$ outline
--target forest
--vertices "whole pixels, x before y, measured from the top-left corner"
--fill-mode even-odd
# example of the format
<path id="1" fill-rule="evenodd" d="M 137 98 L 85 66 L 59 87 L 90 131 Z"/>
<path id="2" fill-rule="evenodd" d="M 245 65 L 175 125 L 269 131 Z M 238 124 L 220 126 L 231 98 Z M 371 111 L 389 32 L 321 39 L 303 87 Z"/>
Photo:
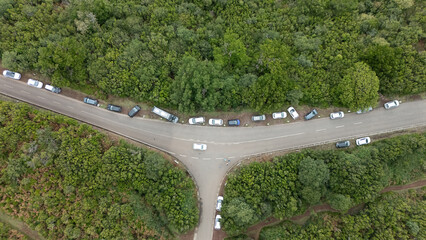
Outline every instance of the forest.
<path id="1" fill-rule="evenodd" d="M 400 193 L 389 192 L 380 197 L 376 200 L 366 204 L 363 210 L 358 213 L 352 214 L 343 214 L 321 213 L 311 219 L 308 223 L 303 226 L 296 225 L 290 222 L 285 222 L 277 226 L 262 229 L 259 240 L 298 239 L 316 239 L 320 240 L 333 239 L 415 239 L 425 239 L 426 235 L 425 231 L 426 227 L 426 222 L 424 217 L 426 214 L 426 203 L 425 198 L 426 188 L 415 190 L 409 190 L 408 192 Z"/>
<path id="2" fill-rule="evenodd" d="M 27 223 L 30 227 L 47 239 L 174 239 L 180 234 L 191 230 L 198 224 L 199 212 L 195 185 L 185 170 L 175 167 L 159 154 L 149 150 L 137 147 L 123 141 L 114 140 L 88 126 L 70 118 L 33 108 L 25 104 L 0 101 L 0 210 Z M 8 230 L 0 224 L 0 235 L 8 234 Z"/>
<path id="3" fill-rule="evenodd" d="M 390 185 L 404 184 L 425 177 L 426 133 L 412 133 L 375 141 L 371 145 L 343 150 L 315 150 L 309 149 L 298 152 L 276 157 L 271 162 L 254 162 L 241 167 L 229 175 L 224 190 L 224 199 L 221 214 L 222 229 L 230 236 L 235 236 L 245 232 L 249 226 L 253 225 L 271 216 L 282 220 L 304 213 L 308 207 L 322 203 L 328 203 L 332 208 L 344 213 L 352 207 L 362 203 L 374 202 L 381 190 Z"/>
<path id="4" fill-rule="evenodd" d="M 336 106 L 354 109 L 375 105 L 380 94 L 392 96 L 414 94 L 426 91 L 426 54 L 424 50 L 426 19 L 426 2 L 419 0 L 282 0 L 192 0 L 19 0 L 0 0 L 0 55 L 3 66 L 16 71 L 30 71 L 48 78 L 56 86 L 83 89 L 89 86 L 97 91 L 97 97 L 103 98 L 112 95 L 150 103 L 188 113 L 200 111 L 233 110 L 248 108 L 261 112 L 277 110 L 286 105 Z"/>

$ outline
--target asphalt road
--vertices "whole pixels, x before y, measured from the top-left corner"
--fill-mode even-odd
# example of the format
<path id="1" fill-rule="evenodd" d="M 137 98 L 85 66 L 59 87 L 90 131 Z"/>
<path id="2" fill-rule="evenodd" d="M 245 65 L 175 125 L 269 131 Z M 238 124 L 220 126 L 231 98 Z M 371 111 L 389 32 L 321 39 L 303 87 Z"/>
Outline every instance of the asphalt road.
<path id="1" fill-rule="evenodd" d="M 169 153 L 185 165 L 194 178 L 198 187 L 201 201 L 201 211 L 200 222 L 194 238 L 199 240 L 212 239 L 216 200 L 220 185 L 228 170 L 250 156 L 282 150 L 294 149 L 366 136 L 403 129 L 426 125 L 426 100 L 403 103 L 397 109 L 385 110 L 382 106 L 367 114 L 345 113 L 345 119 L 331 120 L 326 116 L 310 121 L 299 121 L 287 124 L 259 127 L 226 127 L 192 126 L 136 117 L 131 119 L 127 115 L 114 113 L 100 107 L 91 106 L 80 101 L 29 86 L 23 82 L 5 78 L 0 75 L 0 93 L 20 100 L 82 121 L 119 134 Z M 192 146 L 194 142 L 207 144 L 207 151 L 193 151 Z M 231 160 L 228 166 L 225 162 L 224 158 Z M 351 144 L 356 144 L 352 139 Z"/>

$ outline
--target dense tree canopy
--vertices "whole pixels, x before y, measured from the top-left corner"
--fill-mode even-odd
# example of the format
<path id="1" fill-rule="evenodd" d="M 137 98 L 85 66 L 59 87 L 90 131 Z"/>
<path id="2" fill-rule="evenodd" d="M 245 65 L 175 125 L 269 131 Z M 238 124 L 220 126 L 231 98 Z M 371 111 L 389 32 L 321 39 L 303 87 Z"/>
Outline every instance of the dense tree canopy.
<path id="1" fill-rule="evenodd" d="M 24 104 L 16 104 L 0 101 L 0 207 L 2 211 L 20 218 L 47 239 L 157 239 L 161 238 L 170 239 L 195 227 L 199 214 L 194 183 L 185 172 L 174 167 L 159 154 L 121 142 L 115 142 L 88 126 L 65 117 L 35 110 Z"/>
<path id="2" fill-rule="evenodd" d="M 322 213 L 316 216 L 303 226 L 296 225 L 289 222 L 285 222 L 279 225 L 262 229 L 259 239 L 263 240 L 276 239 L 374 239 L 420 239 L 424 238 L 424 231 L 426 227 L 426 223 L 424 219 L 426 204 L 424 198 L 425 192 L 424 188 L 407 192 L 399 193 L 387 193 L 382 196 L 373 202 L 367 204 L 363 210 L 355 214 L 348 215 L 340 214 Z"/>
<path id="3" fill-rule="evenodd" d="M 49 77 L 54 84 L 61 86 L 74 86 L 90 84 L 105 93 L 175 108 L 184 112 L 226 110 L 239 107 L 248 107 L 261 112 L 280 109 L 289 104 L 330 105 L 359 108 L 372 103 L 378 93 L 387 94 L 414 94 L 426 91 L 425 25 L 424 12 L 426 8 L 424 1 L 416 0 L 382 0 L 373 2 L 369 0 L 347 1 L 328 0 L 322 1 L 281 1 L 237 0 L 221 1 L 119 0 L 115 1 L 97 0 L 84 1 L 76 0 L 65 1 L 45 0 L 36 1 L 24 0 L 0 0 L 0 56 L 5 67 L 20 71 L 37 71 Z M 363 87 L 372 83 L 368 91 Z"/>
<path id="4" fill-rule="evenodd" d="M 383 188 L 391 184 L 400 184 L 424 177 L 425 167 L 426 134 L 412 134 L 399 136 L 379 141 L 374 141 L 370 146 L 351 148 L 345 151 L 337 150 L 306 150 L 299 153 L 293 153 L 275 158 L 272 162 L 259 163 L 255 162 L 242 167 L 229 175 L 225 188 L 223 207 L 221 212 L 223 228 L 228 234 L 235 236 L 243 232 L 250 226 L 270 216 L 282 219 L 303 213 L 309 206 L 322 202 L 328 203 L 334 208 L 343 212 L 357 204 L 374 201 Z M 284 236 L 277 239 L 286 239 Z"/>

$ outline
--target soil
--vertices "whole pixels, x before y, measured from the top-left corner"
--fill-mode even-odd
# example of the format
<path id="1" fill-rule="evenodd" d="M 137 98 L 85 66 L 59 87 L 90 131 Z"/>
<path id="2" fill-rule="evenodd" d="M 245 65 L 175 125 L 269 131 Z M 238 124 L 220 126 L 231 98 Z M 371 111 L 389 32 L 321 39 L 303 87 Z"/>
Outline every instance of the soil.
<path id="1" fill-rule="evenodd" d="M 305 213 L 300 215 L 291 217 L 290 219 L 280 220 L 273 217 L 269 217 L 263 221 L 259 223 L 248 228 L 246 234 L 253 239 L 258 240 L 260 232 L 264 227 L 268 226 L 272 226 L 280 223 L 286 220 L 289 220 L 297 224 L 304 224 L 309 218 L 312 212 L 318 213 L 323 212 L 340 212 L 332 208 L 331 208 L 329 204 L 322 204 L 311 207 L 305 211 Z M 401 191 L 410 189 L 414 189 L 426 186 L 426 178 L 409 184 L 403 185 L 397 185 L 386 187 L 379 193 L 383 193 L 391 191 Z M 220 240 L 224 239 L 227 235 L 222 230 L 218 231 L 214 231 L 213 240 Z M 354 214 L 358 212 L 364 208 L 364 204 L 360 204 L 355 206 L 348 210 L 347 214 Z"/>
<path id="2" fill-rule="evenodd" d="M 40 240 L 44 239 L 35 231 L 29 228 L 27 224 L 6 214 L 1 211 L 0 212 L 0 221 L 7 224 L 18 231 L 26 236 L 31 239 L 36 240 Z"/>

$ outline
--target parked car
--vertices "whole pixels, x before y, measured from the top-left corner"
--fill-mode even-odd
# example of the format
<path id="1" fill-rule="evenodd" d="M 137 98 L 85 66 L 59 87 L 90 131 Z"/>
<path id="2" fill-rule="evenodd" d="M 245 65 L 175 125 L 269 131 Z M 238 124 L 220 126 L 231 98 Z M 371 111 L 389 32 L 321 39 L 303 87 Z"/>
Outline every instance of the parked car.
<path id="1" fill-rule="evenodd" d="M 221 216 L 220 215 L 216 215 L 215 221 L 214 228 L 217 230 L 221 229 L 220 222 Z"/>
<path id="2" fill-rule="evenodd" d="M 358 114 L 367 113 L 373 110 L 373 109 L 370 105 L 370 107 L 363 109 L 359 109 L 356 113 Z"/>
<path id="3" fill-rule="evenodd" d="M 130 117 L 134 117 L 141 109 L 141 107 L 137 105 L 135 106 L 129 111 L 128 116 Z"/>
<path id="4" fill-rule="evenodd" d="M 29 86 L 35 87 L 41 89 L 43 85 L 43 83 L 37 80 L 31 79 L 29 79 L 27 83 Z"/>
<path id="5" fill-rule="evenodd" d="M 4 70 L 3 72 L 3 76 L 17 80 L 19 80 L 21 78 L 21 74 L 19 73 L 8 70 Z"/>
<path id="6" fill-rule="evenodd" d="M 395 100 L 388 102 L 384 104 L 384 108 L 388 110 L 394 108 L 398 107 L 400 103 L 399 102 L 398 100 Z"/>
<path id="7" fill-rule="evenodd" d="M 58 95 L 61 91 L 61 88 L 57 87 L 47 84 L 45 85 L 45 89 L 54 93 L 58 93 Z"/>
<path id="8" fill-rule="evenodd" d="M 356 140 L 356 144 L 359 146 L 369 144 L 371 141 L 370 137 L 363 137 L 365 138 L 360 138 Z"/>
<path id="9" fill-rule="evenodd" d="M 209 125 L 215 126 L 214 125 L 218 126 L 222 126 L 223 124 L 223 120 L 221 119 L 209 119 Z"/>
<path id="10" fill-rule="evenodd" d="M 222 204 L 223 200 L 223 196 L 218 196 L 217 200 L 216 209 L 217 211 L 221 211 Z"/>
<path id="11" fill-rule="evenodd" d="M 292 118 L 295 119 L 296 119 L 300 116 L 299 115 L 295 109 L 293 108 L 295 107 L 289 107 L 287 110 Z"/>
<path id="12" fill-rule="evenodd" d="M 340 142 L 337 142 L 336 145 L 337 148 L 342 148 L 349 147 L 350 145 L 350 141 L 344 141 Z"/>
<path id="13" fill-rule="evenodd" d="M 192 125 L 195 124 L 203 124 L 205 122 L 205 118 L 203 117 L 192 117 L 194 118 L 190 118 L 188 122 L 190 122 L 188 123 Z"/>
<path id="14" fill-rule="evenodd" d="M 285 112 L 276 112 L 272 114 L 273 119 L 282 119 L 287 117 L 287 113 Z"/>
<path id="15" fill-rule="evenodd" d="M 330 119 L 340 119 L 344 117 L 344 112 L 342 111 L 338 111 L 340 112 L 335 112 L 330 114 Z"/>
<path id="16" fill-rule="evenodd" d="M 89 98 L 90 97 L 85 97 L 84 99 L 84 103 L 86 103 L 92 105 L 97 106 L 99 105 L 98 100 Z"/>
<path id="17" fill-rule="evenodd" d="M 318 113 L 316 109 L 314 109 L 306 115 L 305 116 L 305 120 L 309 120 L 315 117 Z"/>
<path id="18" fill-rule="evenodd" d="M 240 124 L 240 120 L 238 119 L 230 119 L 232 120 L 228 120 L 228 125 L 231 126 L 239 126 Z"/>
<path id="19" fill-rule="evenodd" d="M 252 121 L 262 121 L 266 120 L 266 116 L 264 115 L 259 115 L 257 116 L 252 116 Z"/>
<path id="20" fill-rule="evenodd" d="M 115 105 L 111 104 L 108 104 L 107 106 L 107 110 L 113 111 L 116 112 L 120 112 L 122 111 L 122 107 L 120 106 Z"/>

